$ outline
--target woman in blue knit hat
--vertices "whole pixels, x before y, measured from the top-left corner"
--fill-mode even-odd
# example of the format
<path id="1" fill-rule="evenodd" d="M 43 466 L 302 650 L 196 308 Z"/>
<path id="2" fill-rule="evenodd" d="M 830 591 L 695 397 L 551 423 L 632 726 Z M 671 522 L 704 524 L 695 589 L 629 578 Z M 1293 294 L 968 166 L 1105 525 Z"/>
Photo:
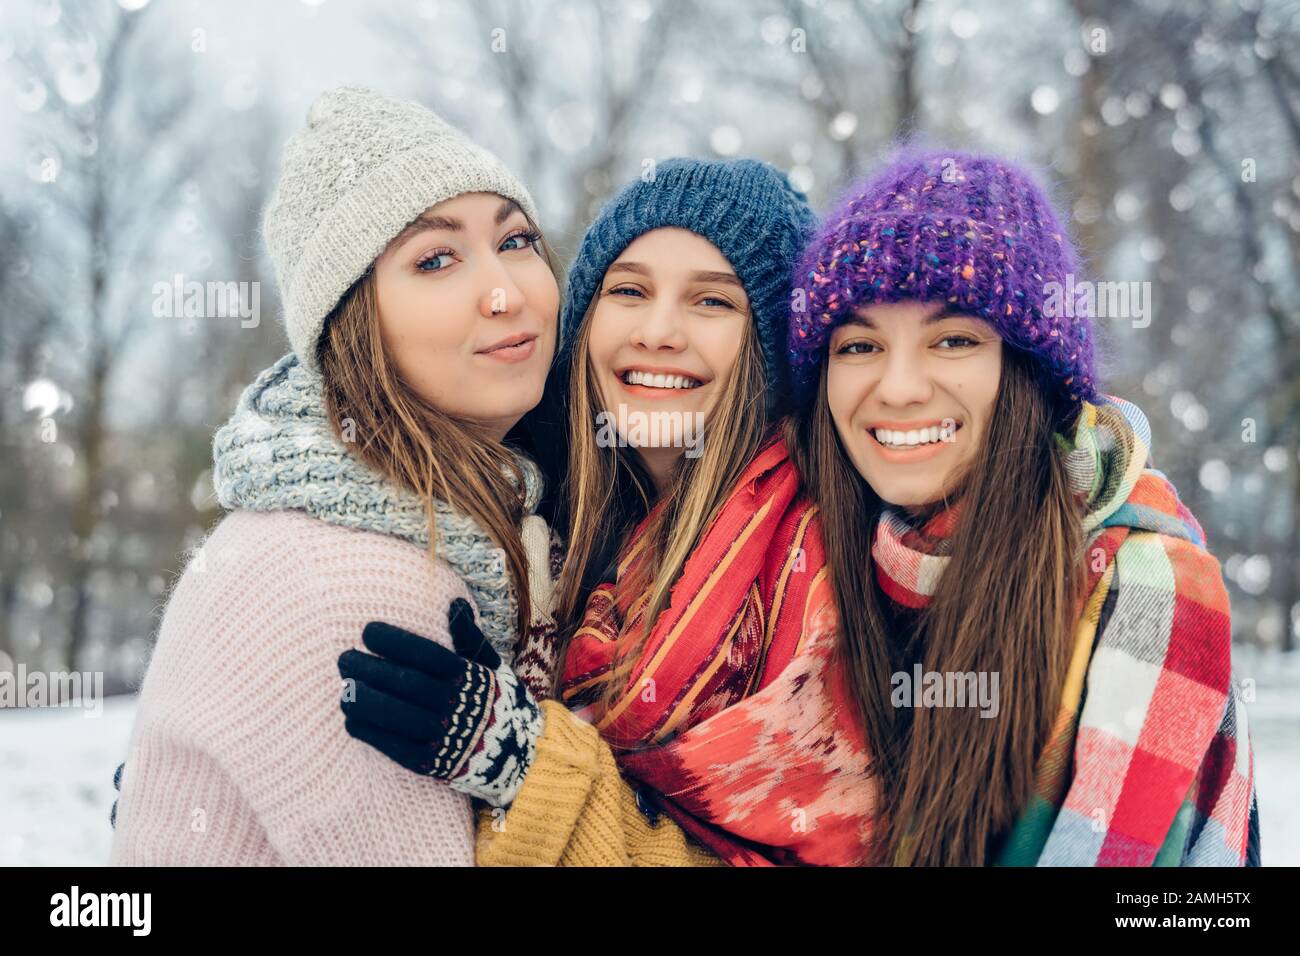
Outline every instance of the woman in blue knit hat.
<path id="1" fill-rule="evenodd" d="M 1218 562 L 1206 550 L 1203 530 L 1149 458 L 1150 427 L 1136 406 L 1097 392 L 1087 302 L 1064 300 L 1062 289 L 1085 289 L 1068 235 L 1032 174 L 998 157 L 907 150 L 851 193 L 826 222 L 801 261 L 789 340 L 801 410 L 790 432 L 793 454 L 820 504 L 855 712 L 879 761 L 872 783 L 879 793 L 875 861 L 911 865 L 1239 865 L 1259 862 L 1253 767 L 1245 716 L 1230 676 L 1230 612 Z"/>
<path id="2" fill-rule="evenodd" d="M 815 508 L 801 486 L 778 427 L 789 394 L 786 343 L 792 267 L 816 223 L 804 197 L 775 168 L 760 162 L 674 159 L 624 188 L 604 207 L 588 230 L 572 268 L 562 320 L 570 444 L 565 528 L 568 550 L 557 590 L 557 618 L 567 637 L 558 662 L 555 700 L 481 704 L 460 694 L 497 666 L 467 620 L 457 641 L 460 658 L 409 633 L 409 685 L 428 689 L 422 700 L 462 699 L 443 731 L 416 713 L 390 720 L 391 733 L 371 742 L 421 773 L 449 752 L 469 751 L 499 723 L 534 727 L 534 706 L 544 715 L 520 788 L 482 813 L 476 857 L 478 864 L 838 864 L 863 862 L 871 812 L 861 733 L 852 721 L 847 687 L 830 664 L 835 619 Z M 519 654 L 522 662 L 547 650 L 529 646 Z"/>

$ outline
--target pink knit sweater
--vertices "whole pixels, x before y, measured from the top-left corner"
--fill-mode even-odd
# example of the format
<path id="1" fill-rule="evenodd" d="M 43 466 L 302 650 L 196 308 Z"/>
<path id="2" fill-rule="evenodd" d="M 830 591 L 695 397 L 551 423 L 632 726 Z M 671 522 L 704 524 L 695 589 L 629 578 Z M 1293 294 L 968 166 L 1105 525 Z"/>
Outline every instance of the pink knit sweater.
<path id="1" fill-rule="evenodd" d="M 381 619 L 450 645 L 446 613 L 454 597 L 472 598 L 448 564 L 397 538 L 333 526 L 303 513 L 237 511 L 223 519 L 179 580 L 170 599 L 143 686 L 123 776 L 111 865 L 473 865 L 473 828 L 470 800 L 441 782 L 412 773 L 344 731 L 337 657 L 347 648 L 363 648 L 360 635 L 367 621 Z"/>

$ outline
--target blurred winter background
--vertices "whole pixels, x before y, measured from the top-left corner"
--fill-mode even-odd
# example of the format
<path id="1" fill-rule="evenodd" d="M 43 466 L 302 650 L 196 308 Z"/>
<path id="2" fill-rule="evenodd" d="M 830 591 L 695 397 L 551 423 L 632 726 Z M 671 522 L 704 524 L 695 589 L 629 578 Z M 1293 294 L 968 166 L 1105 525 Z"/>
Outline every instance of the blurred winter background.
<path id="1" fill-rule="evenodd" d="M 499 152 L 536 190 L 548 235 L 569 255 L 593 209 L 649 157 L 756 155 L 785 168 L 821 209 L 902 130 L 940 143 L 997 150 L 1052 166 L 1097 280 L 1151 283 L 1152 321 L 1103 320 L 1109 391 L 1137 401 L 1153 423 L 1155 458 L 1203 524 L 1232 594 L 1237 674 L 1246 688 L 1259 785 L 1265 863 L 1300 863 L 1300 368 L 1300 5 L 1299 0 L 1028 0 L 740 0 L 305 2 L 254 0 L 14 0 L 0 18 L 0 671 L 103 673 L 103 709 L 0 709 L 0 864 L 99 864 L 107 859 L 113 769 L 126 753 L 134 699 L 169 586 L 218 512 L 210 481 L 210 439 L 246 383 L 285 349 L 277 324 L 275 285 L 256 230 L 282 144 L 322 88 L 348 82 L 418 98 Z M 195 281 L 259 284 L 260 320 L 160 310 L 154 285 Z"/>

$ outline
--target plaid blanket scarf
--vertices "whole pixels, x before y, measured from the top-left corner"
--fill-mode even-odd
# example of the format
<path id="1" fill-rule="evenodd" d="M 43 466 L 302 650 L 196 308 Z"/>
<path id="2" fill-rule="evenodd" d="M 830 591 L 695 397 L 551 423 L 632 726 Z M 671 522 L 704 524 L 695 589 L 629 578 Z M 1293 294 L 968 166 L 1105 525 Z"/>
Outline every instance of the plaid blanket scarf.
<path id="1" fill-rule="evenodd" d="M 1086 403 L 1073 441 L 1059 435 L 1071 484 L 1084 510 L 1086 586 L 1058 716 L 1051 739 L 1040 756 L 1033 796 L 1002 847 L 996 865 L 1082 866 L 1241 865 L 1259 854 L 1253 764 L 1244 709 L 1230 679 L 1230 608 L 1218 562 L 1206 551 L 1203 531 L 1164 475 L 1148 465 L 1149 425 L 1138 407 L 1108 396 L 1101 404 Z M 895 508 L 884 511 L 873 550 L 877 578 L 886 594 L 903 607 L 924 608 L 947 563 L 949 538 L 961 506 L 956 505 L 917 530 Z"/>

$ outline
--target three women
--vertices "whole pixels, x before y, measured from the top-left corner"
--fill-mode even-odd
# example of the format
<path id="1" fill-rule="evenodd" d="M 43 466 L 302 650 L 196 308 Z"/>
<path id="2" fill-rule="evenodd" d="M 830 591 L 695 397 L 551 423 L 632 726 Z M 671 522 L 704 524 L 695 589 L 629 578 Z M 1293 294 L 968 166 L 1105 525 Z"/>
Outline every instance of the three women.
<path id="1" fill-rule="evenodd" d="M 307 711 L 273 707 L 263 693 L 319 704 L 321 646 L 338 655 L 346 726 L 311 724 L 347 781 L 367 787 L 370 776 L 456 814 L 453 856 L 466 863 L 468 806 L 451 788 L 480 799 L 477 863 L 822 864 L 1237 864 L 1257 858 L 1253 772 L 1243 713 L 1231 688 L 1227 594 L 1199 527 L 1149 461 L 1142 413 L 1096 392 L 1088 318 L 1048 314 L 1047 287 L 1078 269 L 1067 236 L 1031 175 L 992 157 L 908 152 L 849 196 L 816 235 L 805 198 L 765 163 L 671 160 L 622 191 L 594 221 L 575 260 L 562 323 L 527 194 L 472 148 L 451 158 L 403 105 L 348 94 L 346 105 L 422 129 L 395 147 L 392 177 L 370 173 L 376 138 L 366 122 L 331 131 L 354 160 L 325 170 L 287 166 L 282 190 L 302 191 L 312 212 L 279 264 L 296 351 L 255 385 L 217 444 L 224 503 L 252 510 L 302 509 L 321 520 L 424 544 L 435 526 L 443 589 L 425 595 L 357 575 L 353 552 L 313 543 L 312 560 L 343 576 L 323 618 L 290 637 L 276 632 L 320 595 L 323 579 L 275 582 L 273 626 L 255 629 L 273 657 L 215 663 L 230 639 L 228 579 L 177 588 L 145 689 L 122 812 L 141 821 L 176 767 L 166 748 L 200 753 L 242 793 L 283 776 L 259 742 Z M 551 385 L 568 395 L 568 489 L 557 524 L 566 546 L 554 602 L 532 463 L 503 443 L 538 400 L 554 341 L 563 339 Z M 236 816 L 284 859 L 321 860 L 351 790 L 317 823 L 284 827 L 277 799 Z M 181 715 L 175 688 L 206 668 L 222 674 L 235 724 L 217 747 Z M 897 684 L 917 667 L 940 680 L 998 678 L 994 713 L 922 695 L 912 708 Z M 362 839 L 411 847 L 415 863 L 449 839 L 420 824 L 381 838 L 368 802 Z M 278 565 L 318 529 L 319 520 L 247 543 Z M 299 791 L 330 777 L 317 743 L 294 738 L 306 759 L 288 761 Z M 442 191 L 410 187 L 459 162 L 476 167 Z M 285 687 L 278 662 L 310 647 L 312 668 Z M 148 860 L 162 841 L 138 822 L 127 844 Z M 210 636 L 181 647 L 174 630 L 208 626 Z M 313 176 L 337 189 L 334 209 L 313 192 Z M 303 351 L 322 361 L 326 386 L 311 380 Z M 371 205 L 402 202 L 373 227 Z M 351 863 L 375 860 L 348 842 Z M 293 244 L 312 250 L 301 272 Z"/>

